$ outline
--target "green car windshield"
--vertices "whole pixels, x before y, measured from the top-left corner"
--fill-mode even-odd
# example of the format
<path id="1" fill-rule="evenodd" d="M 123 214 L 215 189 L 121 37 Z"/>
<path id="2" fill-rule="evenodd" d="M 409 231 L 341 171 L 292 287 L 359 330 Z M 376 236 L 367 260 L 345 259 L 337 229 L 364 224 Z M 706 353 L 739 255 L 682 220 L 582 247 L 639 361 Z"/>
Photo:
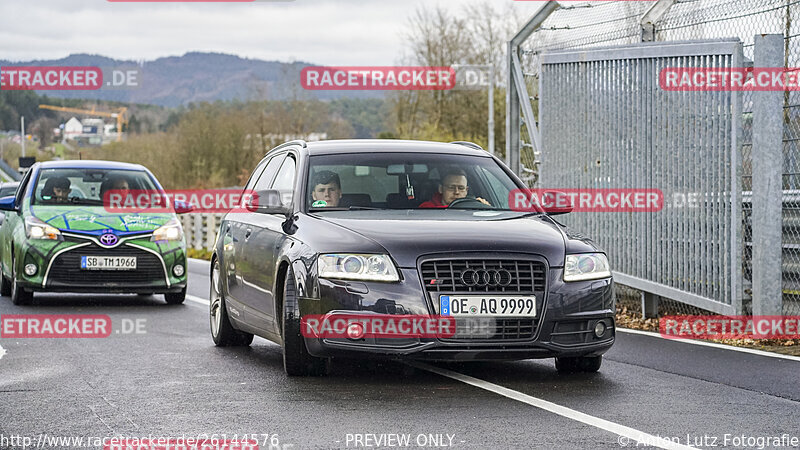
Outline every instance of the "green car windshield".
<path id="1" fill-rule="evenodd" d="M 48 205 L 76 205 L 103 206 L 103 197 L 108 191 L 133 190 L 156 190 L 157 188 L 152 179 L 147 172 L 140 170 L 125 170 L 78 168 L 55 168 L 41 170 L 39 174 L 31 204 Z"/>

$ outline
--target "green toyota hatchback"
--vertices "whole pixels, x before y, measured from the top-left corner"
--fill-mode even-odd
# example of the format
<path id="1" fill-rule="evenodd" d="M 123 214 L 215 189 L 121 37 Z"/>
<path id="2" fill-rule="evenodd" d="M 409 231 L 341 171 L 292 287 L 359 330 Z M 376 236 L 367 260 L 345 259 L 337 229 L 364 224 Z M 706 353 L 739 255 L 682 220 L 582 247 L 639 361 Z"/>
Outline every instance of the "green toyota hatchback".
<path id="1" fill-rule="evenodd" d="M 184 302 L 187 282 L 185 244 L 182 227 L 174 212 L 188 212 L 192 206 L 180 204 L 168 212 L 131 211 L 120 213 L 104 206 L 103 197 L 110 190 L 122 189 L 164 191 L 150 171 L 139 165 L 101 161 L 53 161 L 34 164 L 22 179 L 15 195 L 0 198 L 0 210 L 5 211 L 0 228 L 0 294 L 11 296 L 13 303 L 24 304 L 31 300 L 35 292 L 123 293 L 164 294 L 167 304 L 178 304 Z"/>

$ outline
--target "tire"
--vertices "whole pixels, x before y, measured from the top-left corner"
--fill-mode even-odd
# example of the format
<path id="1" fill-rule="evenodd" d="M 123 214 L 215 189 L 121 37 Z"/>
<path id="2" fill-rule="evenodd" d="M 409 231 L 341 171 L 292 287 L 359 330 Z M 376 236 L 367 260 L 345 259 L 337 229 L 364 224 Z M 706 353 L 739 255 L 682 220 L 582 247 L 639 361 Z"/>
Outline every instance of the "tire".
<path id="1" fill-rule="evenodd" d="M 224 296 L 222 292 L 220 281 L 220 267 L 219 262 L 215 260 L 213 268 L 210 291 L 210 307 L 209 312 L 211 335 L 216 346 L 221 347 L 250 346 L 254 337 L 253 334 L 243 332 L 235 329 L 231 323 L 226 309 Z"/>
<path id="2" fill-rule="evenodd" d="M 23 287 L 18 284 L 17 280 L 16 265 L 14 260 L 12 260 L 12 281 L 10 289 L 12 291 L 10 292 L 12 303 L 16 305 L 25 305 L 31 302 L 33 298 L 33 293 L 25 290 Z"/>
<path id="3" fill-rule="evenodd" d="M 283 287 L 283 317 L 281 330 L 283 343 L 283 354 L 284 370 L 288 376 L 322 376 L 328 373 L 330 359 L 315 357 L 309 354 L 300 328 L 300 317 L 294 317 L 293 309 L 297 301 L 296 296 L 296 290 L 293 271 L 290 267 L 286 272 Z"/>
<path id="4" fill-rule="evenodd" d="M 186 292 L 187 288 L 185 286 L 180 292 L 176 293 L 165 293 L 164 295 L 166 303 L 172 305 L 176 305 L 184 303 L 186 296 Z"/>
<path id="5" fill-rule="evenodd" d="M 599 371 L 602 363 L 602 355 L 598 356 L 570 357 L 555 358 L 555 366 L 559 373 L 593 373 Z"/>
<path id="6" fill-rule="evenodd" d="M 12 291 L 12 284 L 10 280 L 3 275 L 0 269 L 0 295 L 5 296 L 10 296 Z"/>

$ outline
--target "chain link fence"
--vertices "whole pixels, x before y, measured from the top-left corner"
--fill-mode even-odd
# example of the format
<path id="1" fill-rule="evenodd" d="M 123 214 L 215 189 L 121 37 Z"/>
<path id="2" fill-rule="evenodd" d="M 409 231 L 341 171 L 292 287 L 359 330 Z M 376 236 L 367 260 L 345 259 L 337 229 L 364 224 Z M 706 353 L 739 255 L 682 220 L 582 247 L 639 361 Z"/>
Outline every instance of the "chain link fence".
<path id="1" fill-rule="evenodd" d="M 682 41 L 708 39 L 737 38 L 742 41 L 745 61 L 753 61 L 754 36 L 758 34 L 779 34 L 785 37 L 785 68 L 800 68 L 800 0 L 677 0 L 673 2 L 662 0 L 658 6 L 664 6 L 664 14 L 657 18 L 649 30 L 644 19 L 649 10 L 654 7 L 654 2 L 612 2 L 602 1 L 559 4 L 520 46 L 520 61 L 535 120 L 538 125 L 539 75 L 541 53 L 550 50 L 615 46 L 638 43 L 644 40 L 667 41 Z M 784 95 L 783 210 L 783 274 L 782 281 L 784 314 L 800 314 L 800 91 L 786 91 Z M 748 193 L 752 188 L 752 92 L 743 92 L 742 176 L 744 229 L 743 268 L 745 281 L 751 279 L 750 215 L 751 207 Z M 520 125 L 521 142 L 519 148 L 520 172 L 532 187 L 538 182 L 539 149 L 523 138 L 528 135 L 523 121 Z M 683 312 L 692 313 L 696 310 L 688 305 Z"/>

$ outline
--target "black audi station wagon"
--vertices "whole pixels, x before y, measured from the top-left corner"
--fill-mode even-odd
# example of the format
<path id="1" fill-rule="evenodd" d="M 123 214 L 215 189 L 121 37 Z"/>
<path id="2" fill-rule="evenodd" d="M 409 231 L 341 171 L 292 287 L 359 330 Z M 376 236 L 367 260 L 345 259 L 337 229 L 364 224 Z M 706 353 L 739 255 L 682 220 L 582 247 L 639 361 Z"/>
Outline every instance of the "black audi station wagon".
<path id="1" fill-rule="evenodd" d="M 244 189 L 257 193 L 241 212 L 229 212 L 221 223 L 211 264 L 210 322 L 213 341 L 219 346 L 247 346 L 255 334 L 282 345 L 285 371 L 290 375 L 324 374 L 331 359 L 339 356 L 458 361 L 512 360 L 554 357 L 559 372 L 592 372 L 600 369 L 602 356 L 615 341 L 613 283 L 606 255 L 589 239 L 568 229 L 539 207 L 523 210 L 510 206 L 512 196 L 527 186 L 498 159 L 475 144 L 388 140 L 345 140 L 315 142 L 291 141 L 272 149 L 257 166 Z M 426 317 L 448 322 L 435 334 L 412 332 L 390 335 L 371 333 L 352 317 L 379 319 Z M 340 334 L 326 332 L 320 324 L 331 318 L 349 318 Z"/>

